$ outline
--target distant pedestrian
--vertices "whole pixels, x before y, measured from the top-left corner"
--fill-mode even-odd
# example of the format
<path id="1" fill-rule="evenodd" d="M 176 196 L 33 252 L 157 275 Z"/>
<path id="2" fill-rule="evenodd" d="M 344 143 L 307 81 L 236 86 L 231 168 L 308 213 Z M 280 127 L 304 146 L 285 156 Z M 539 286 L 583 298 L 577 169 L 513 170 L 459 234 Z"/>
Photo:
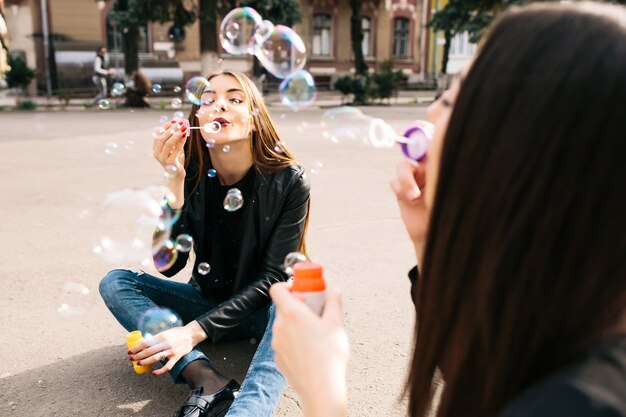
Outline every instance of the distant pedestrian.
<path id="1" fill-rule="evenodd" d="M 113 74 L 114 70 L 109 68 L 109 61 L 106 47 L 100 46 L 96 51 L 96 56 L 94 60 L 94 73 L 92 77 L 92 81 L 96 87 L 98 94 L 94 98 L 92 103 L 94 104 L 103 99 L 107 98 L 108 94 L 108 90 L 107 77 Z"/>

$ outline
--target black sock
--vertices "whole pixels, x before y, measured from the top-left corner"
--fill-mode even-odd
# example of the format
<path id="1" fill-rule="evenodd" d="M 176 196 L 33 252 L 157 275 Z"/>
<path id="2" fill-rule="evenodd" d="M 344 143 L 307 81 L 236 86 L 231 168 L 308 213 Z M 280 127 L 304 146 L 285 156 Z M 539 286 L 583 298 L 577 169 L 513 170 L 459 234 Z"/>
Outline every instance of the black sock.
<path id="1" fill-rule="evenodd" d="M 180 375 L 191 388 L 203 387 L 203 395 L 217 393 L 228 384 L 229 380 L 214 369 L 208 361 L 200 359 L 191 362 L 184 368 Z"/>

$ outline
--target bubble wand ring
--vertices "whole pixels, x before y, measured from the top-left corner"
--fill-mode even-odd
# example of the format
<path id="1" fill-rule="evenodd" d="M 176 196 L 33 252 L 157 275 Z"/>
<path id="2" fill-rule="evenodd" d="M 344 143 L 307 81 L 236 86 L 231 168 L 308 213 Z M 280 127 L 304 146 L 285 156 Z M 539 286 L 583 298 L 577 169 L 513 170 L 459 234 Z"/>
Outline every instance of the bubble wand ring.
<path id="1" fill-rule="evenodd" d="M 434 133 L 434 127 L 431 123 L 420 121 L 419 123 L 412 126 L 405 131 L 403 135 L 403 140 L 398 140 L 398 142 L 404 155 L 408 158 L 420 162 L 425 158 L 429 144 L 432 140 Z"/>

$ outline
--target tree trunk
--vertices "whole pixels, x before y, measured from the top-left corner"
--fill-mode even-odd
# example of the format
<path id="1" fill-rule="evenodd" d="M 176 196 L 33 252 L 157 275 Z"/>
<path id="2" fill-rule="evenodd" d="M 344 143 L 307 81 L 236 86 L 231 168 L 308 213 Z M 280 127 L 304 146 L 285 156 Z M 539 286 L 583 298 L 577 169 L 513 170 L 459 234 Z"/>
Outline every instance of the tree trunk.
<path id="1" fill-rule="evenodd" d="M 139 67 L 138 50 L 139 30 L 137 26 L 133 25 L 123 29 L 123 42 L 125 62 L 125 73 L 126 77 L 130 77 Z"/>
<path id="2" fill-rule="evenodd" d="M 452 32 L 450 31 L 444 31 L 445 44 L 444 46 L 442 60 L 441 73 L 442 75 L 447 73 L 447 68 L 449 57 L 450 48 L 452 39 Z"/>
<path id="3" fill-rule="evenodd" d="M 351 10 L 352 8 L 351 25 L 351 39 L 355 65 L 355 73 L 358 75 L 366 75 L 368 68 L 364 60 L 362 48 L 362 42 L 363 38 L 361 16 L 360 12 L 362 0 L 350 0 Z"/>
<path id="4" fill-rule="evenodd" d="M 216 17 L 217 4 L 217 0 L 200 0 L 200 11 L 201 17 L 199 26 L 200 34 L 200 51 L 201 75 L 205 76 L 212 72 L 219 70 L 220 66 L 218 63 L 219 57 L 218 52 L 217 29 L 217 15 Z"/>

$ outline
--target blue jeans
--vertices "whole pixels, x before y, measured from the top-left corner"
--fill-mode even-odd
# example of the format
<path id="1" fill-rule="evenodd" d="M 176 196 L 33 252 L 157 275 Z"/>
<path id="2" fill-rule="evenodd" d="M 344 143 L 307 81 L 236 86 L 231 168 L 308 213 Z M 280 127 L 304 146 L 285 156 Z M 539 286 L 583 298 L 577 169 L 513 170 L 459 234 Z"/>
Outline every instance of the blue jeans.
<path id="1" fill-rule="evenodd" d="M 121 325 L 129 332 L 138 329 L 138 321 L 144 312 L 154 307 L 164 307 L 176 312 L 185 325 L 218 305 L 219 301 L 207 297 L 194 285 L 157 278 L 141 271 L 137 272 L 123 269 L 116 269 L 109 272 L 100 282 L 100 293 L 106 305 Z M 261 339 L 241 387 L 240 393 L 226 415 L 232 417 L 244 416 L 253 417 L 272 416 L 286 381 L 278 369 L 274 361 L 274 353 L 271 347 L 271 333 L 274 316 L 274 306 L 268 309 L 263 309 L 250 316 L 224 337 L 221 341 L 246 340 L 252 338 Z M 202 359 L 210 362 L 209 358 L 197 348 L 191 351 L 177 362 L 169 373 L 176 383 L 183 382 L 180 375 L 185 366 L 195 360 Z"/>

